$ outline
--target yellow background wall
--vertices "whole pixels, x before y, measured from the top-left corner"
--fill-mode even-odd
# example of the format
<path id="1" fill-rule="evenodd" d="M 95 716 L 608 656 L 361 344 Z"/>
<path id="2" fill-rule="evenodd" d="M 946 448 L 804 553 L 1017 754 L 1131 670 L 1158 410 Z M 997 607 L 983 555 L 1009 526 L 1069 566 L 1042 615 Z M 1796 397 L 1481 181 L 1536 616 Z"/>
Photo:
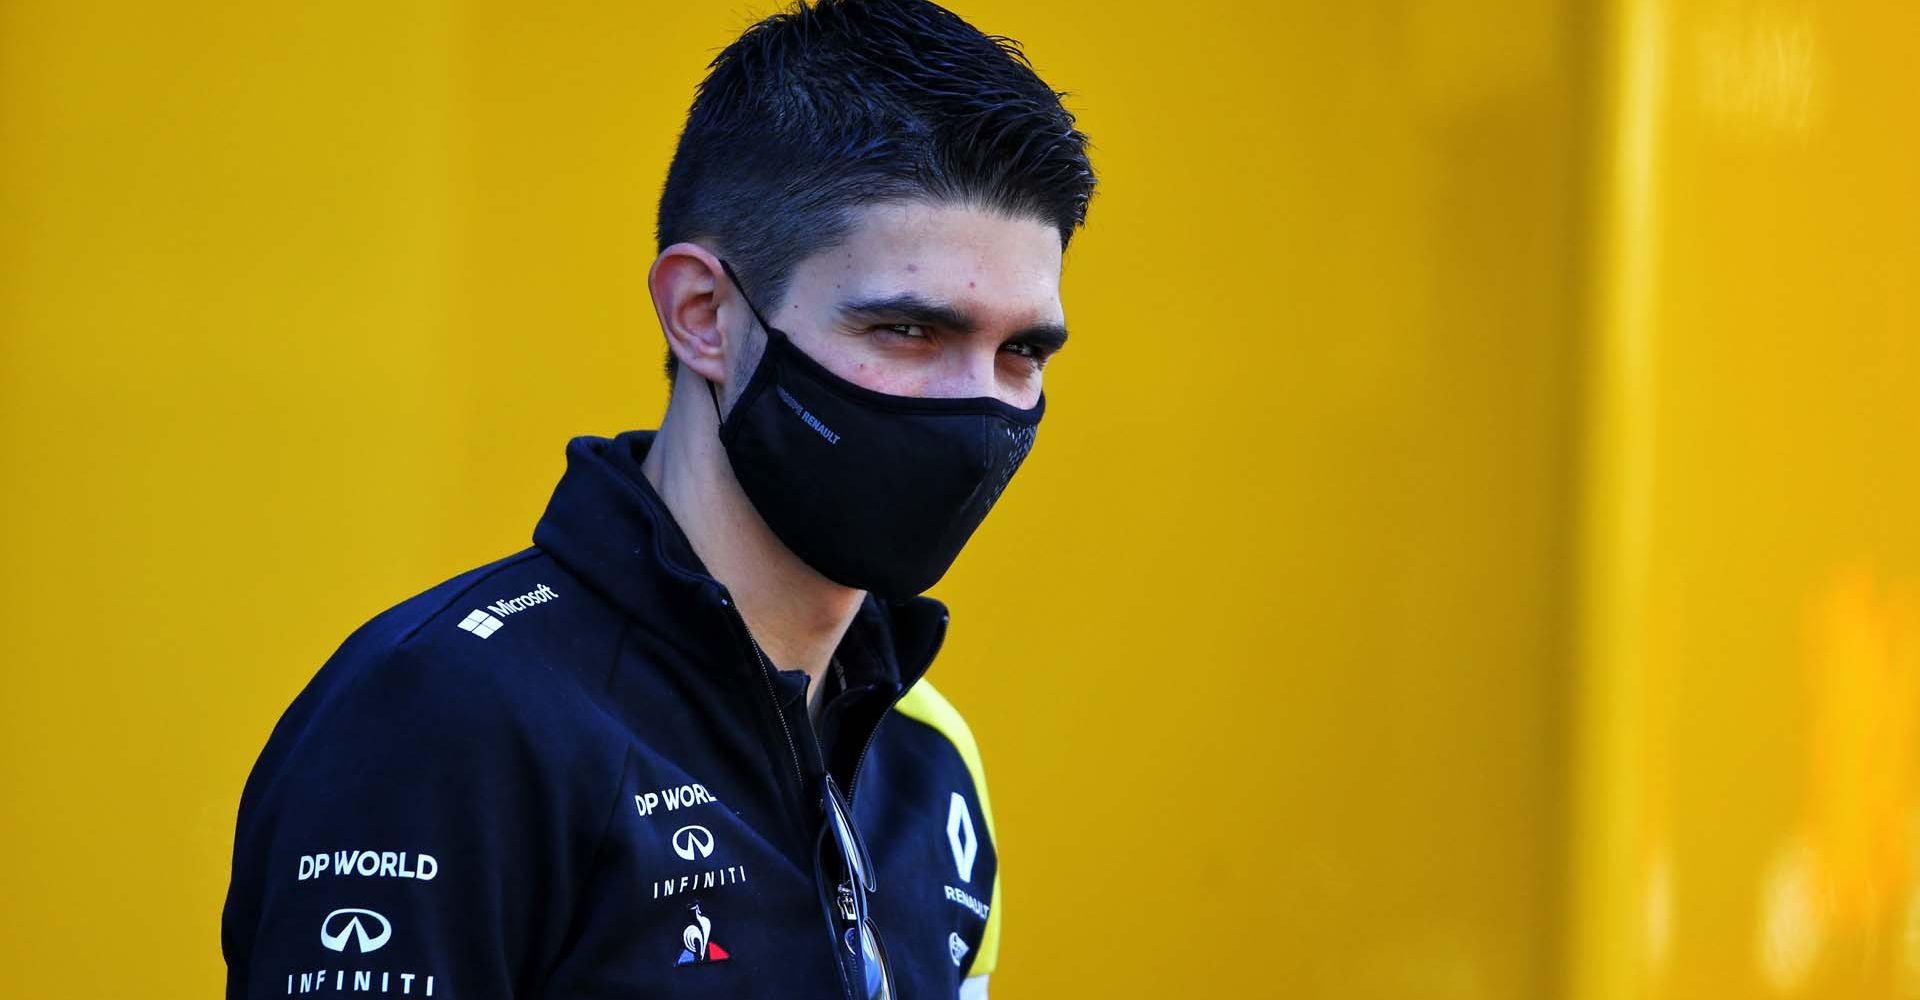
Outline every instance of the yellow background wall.
<path id="1" fill-rule="evenodd" d="M 1033 460 L 938 593 L 956 616 L 936 679 L 973 722 L 991 772 L 1007 876 L 1000 997 L 1219 995 L 1380 997 L 1901 996 L 1920 991 L 1915 855 L 1916 541 L 1914 283 L 1920 252 L 1910 112 L 1915 17 L 1888 4 L 1565 2 L 1041 5 L 957 3 L 981 27 L 1019 37 L 1092 134 L 1104 185 L 1069 257 L 1064 293 L 1076 340 L 1049 371 L 1050 416 Z M 645 291 L 654 197 L 703 64 L 766 4 L 113 4 L 16 0 L 0 5 L 0 579 L 0 956 L 7 995 L 192 997 L 219 992 L 218 921 L 239 787 L 278 713 L 348 630 L 401 597 L 525 544 L 573 435 L 653 425 L 663 403 L 659 339 Z"/>
<path id="2" fill-rule="evenodd" d="M 1618 12 L 1603 73 L 1611 96 L 1596 258 L 1582 567 L 1575 906 L 1572 978 L 1578 997 L 1920 997 L 1920 563 L 1920 469 L 1914 452 L 1920 417 L 1920 159 L 1914 126 L 1920 10 L 1909 4 L 1764 2 L 1630 3 Z"/>

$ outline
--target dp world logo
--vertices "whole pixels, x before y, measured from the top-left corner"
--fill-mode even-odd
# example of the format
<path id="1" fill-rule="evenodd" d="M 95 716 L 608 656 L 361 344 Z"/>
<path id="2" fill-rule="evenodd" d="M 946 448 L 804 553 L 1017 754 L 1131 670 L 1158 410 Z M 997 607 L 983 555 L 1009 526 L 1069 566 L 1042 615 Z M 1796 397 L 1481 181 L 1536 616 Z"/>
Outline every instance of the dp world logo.
<path id="1" fill-rule="evenodd" d="M 324 918 L 320 934 L 321 942 L 326 949 L 337 952 L 347 952 L 349 939 L 353 940 L 355 953 L 366 954 L 378 950 L 390 940 L 392 930 L 390 923 L 384 916 L 368 909 L 344 908 L 334 910 Z M 370 924 L 379 926 L 377 935 L 368 933 Z"/>
<path id="2" fill-rule="evenodd" d="M 696 825 L 682 826 L 672 835 L 672 845 L 675 852 L 681 859 L 691 861 L 698 857 L 704 859 L 712 854 L 715 844 L 713 835 L 707 827 Z"/>

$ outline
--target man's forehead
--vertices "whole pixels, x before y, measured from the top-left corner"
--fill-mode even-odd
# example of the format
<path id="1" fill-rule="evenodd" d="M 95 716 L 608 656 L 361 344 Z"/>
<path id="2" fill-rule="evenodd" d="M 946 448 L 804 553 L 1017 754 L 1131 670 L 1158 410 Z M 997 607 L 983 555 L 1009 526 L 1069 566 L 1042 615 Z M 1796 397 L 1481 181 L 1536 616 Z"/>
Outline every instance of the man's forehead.
<path id="1" fill-rule="evenodd" d="M 842 242 L 801 262 L 792 291 L 831 305 L 911 294 L 940 300 L 1013 321 L 1058 320 L 1060 311 L 1058 292 L 1062 253 L 1057 229 L 1038 220 L 971 205 L 917 202 L 876 203 L 856 209 L 852 227 Z"/>

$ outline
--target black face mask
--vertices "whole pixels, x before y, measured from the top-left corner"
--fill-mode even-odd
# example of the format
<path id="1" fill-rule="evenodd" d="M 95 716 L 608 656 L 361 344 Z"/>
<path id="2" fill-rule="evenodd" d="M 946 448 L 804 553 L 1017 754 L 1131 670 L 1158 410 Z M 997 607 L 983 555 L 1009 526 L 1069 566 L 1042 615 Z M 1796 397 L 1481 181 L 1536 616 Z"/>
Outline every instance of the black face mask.
<path id="1" fill-rule="evenodd" d="M 788 335 L 770 325 L 749 299 L 748 306 L 767 334 L 767 347 L 718 432 L 738 482 L 772 532 L 805 563 L 836 583 L 899 600 L 924 592 L 942 577 L 1031 449 L 1046 400 L 1024 410 L 990 397 L 956 399 L 897 396 L 873 391 L 839 377 L 798 349 Z M 730 266 L 721 264 L 737 289 L 742 285 Z"/>

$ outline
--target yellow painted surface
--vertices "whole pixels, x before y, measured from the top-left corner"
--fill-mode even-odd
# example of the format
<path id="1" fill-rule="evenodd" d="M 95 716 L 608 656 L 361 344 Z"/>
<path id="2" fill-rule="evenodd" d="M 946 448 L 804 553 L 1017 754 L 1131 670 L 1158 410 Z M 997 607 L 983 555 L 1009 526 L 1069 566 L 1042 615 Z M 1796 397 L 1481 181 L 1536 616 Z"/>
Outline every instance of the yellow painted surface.
<path id="1" fill-rule="evenodd" d="M 1914 15 L 1893 4 L 1557 2 L 1067 4 L 956 3 L 985 29 L 1019 36 L 1093 138 L 1103 186 L 1068 259 L 1064 295 L 1075 342 L 1050 368 L 1048 419 L 1033 459 L 938 593 L 955 619 L 935 680 L 971 722 L 990 773 L 1006 878 L 997 997 L 1225 995 L 1332 997 L 1904 996 L 1920 992 L 1916 628 L 1915 318 Z M 659 338 L 643 283 L 664 163 L 704 62 L 766 4 L 141 4 L 16 0 L 0 5 L 0 619 L 0 956 L 10 997 L 205 997 L 221 990 L 218 921 L 239 787 L 278 713 L 349 629 L 430 583 L 526 544 L 572 435 L 653 425 L 663 403 Z"/>
<path id="2" fill-rule="evenodd" d="M 1617 4 L 1603 71 L 1611 79 L 1593 327 L 1582 594 L 1573 948 L 1566 981 L 1575 997 L 1906 997 L 1920 995 L 1920 769 L 1920 702 L 1920 474 L 1913 443 L 1920 428 L 1920 154 L 1914 123 L 1920 11 L 1906 4 L 1790 2 L 1625 3 Z"/>

